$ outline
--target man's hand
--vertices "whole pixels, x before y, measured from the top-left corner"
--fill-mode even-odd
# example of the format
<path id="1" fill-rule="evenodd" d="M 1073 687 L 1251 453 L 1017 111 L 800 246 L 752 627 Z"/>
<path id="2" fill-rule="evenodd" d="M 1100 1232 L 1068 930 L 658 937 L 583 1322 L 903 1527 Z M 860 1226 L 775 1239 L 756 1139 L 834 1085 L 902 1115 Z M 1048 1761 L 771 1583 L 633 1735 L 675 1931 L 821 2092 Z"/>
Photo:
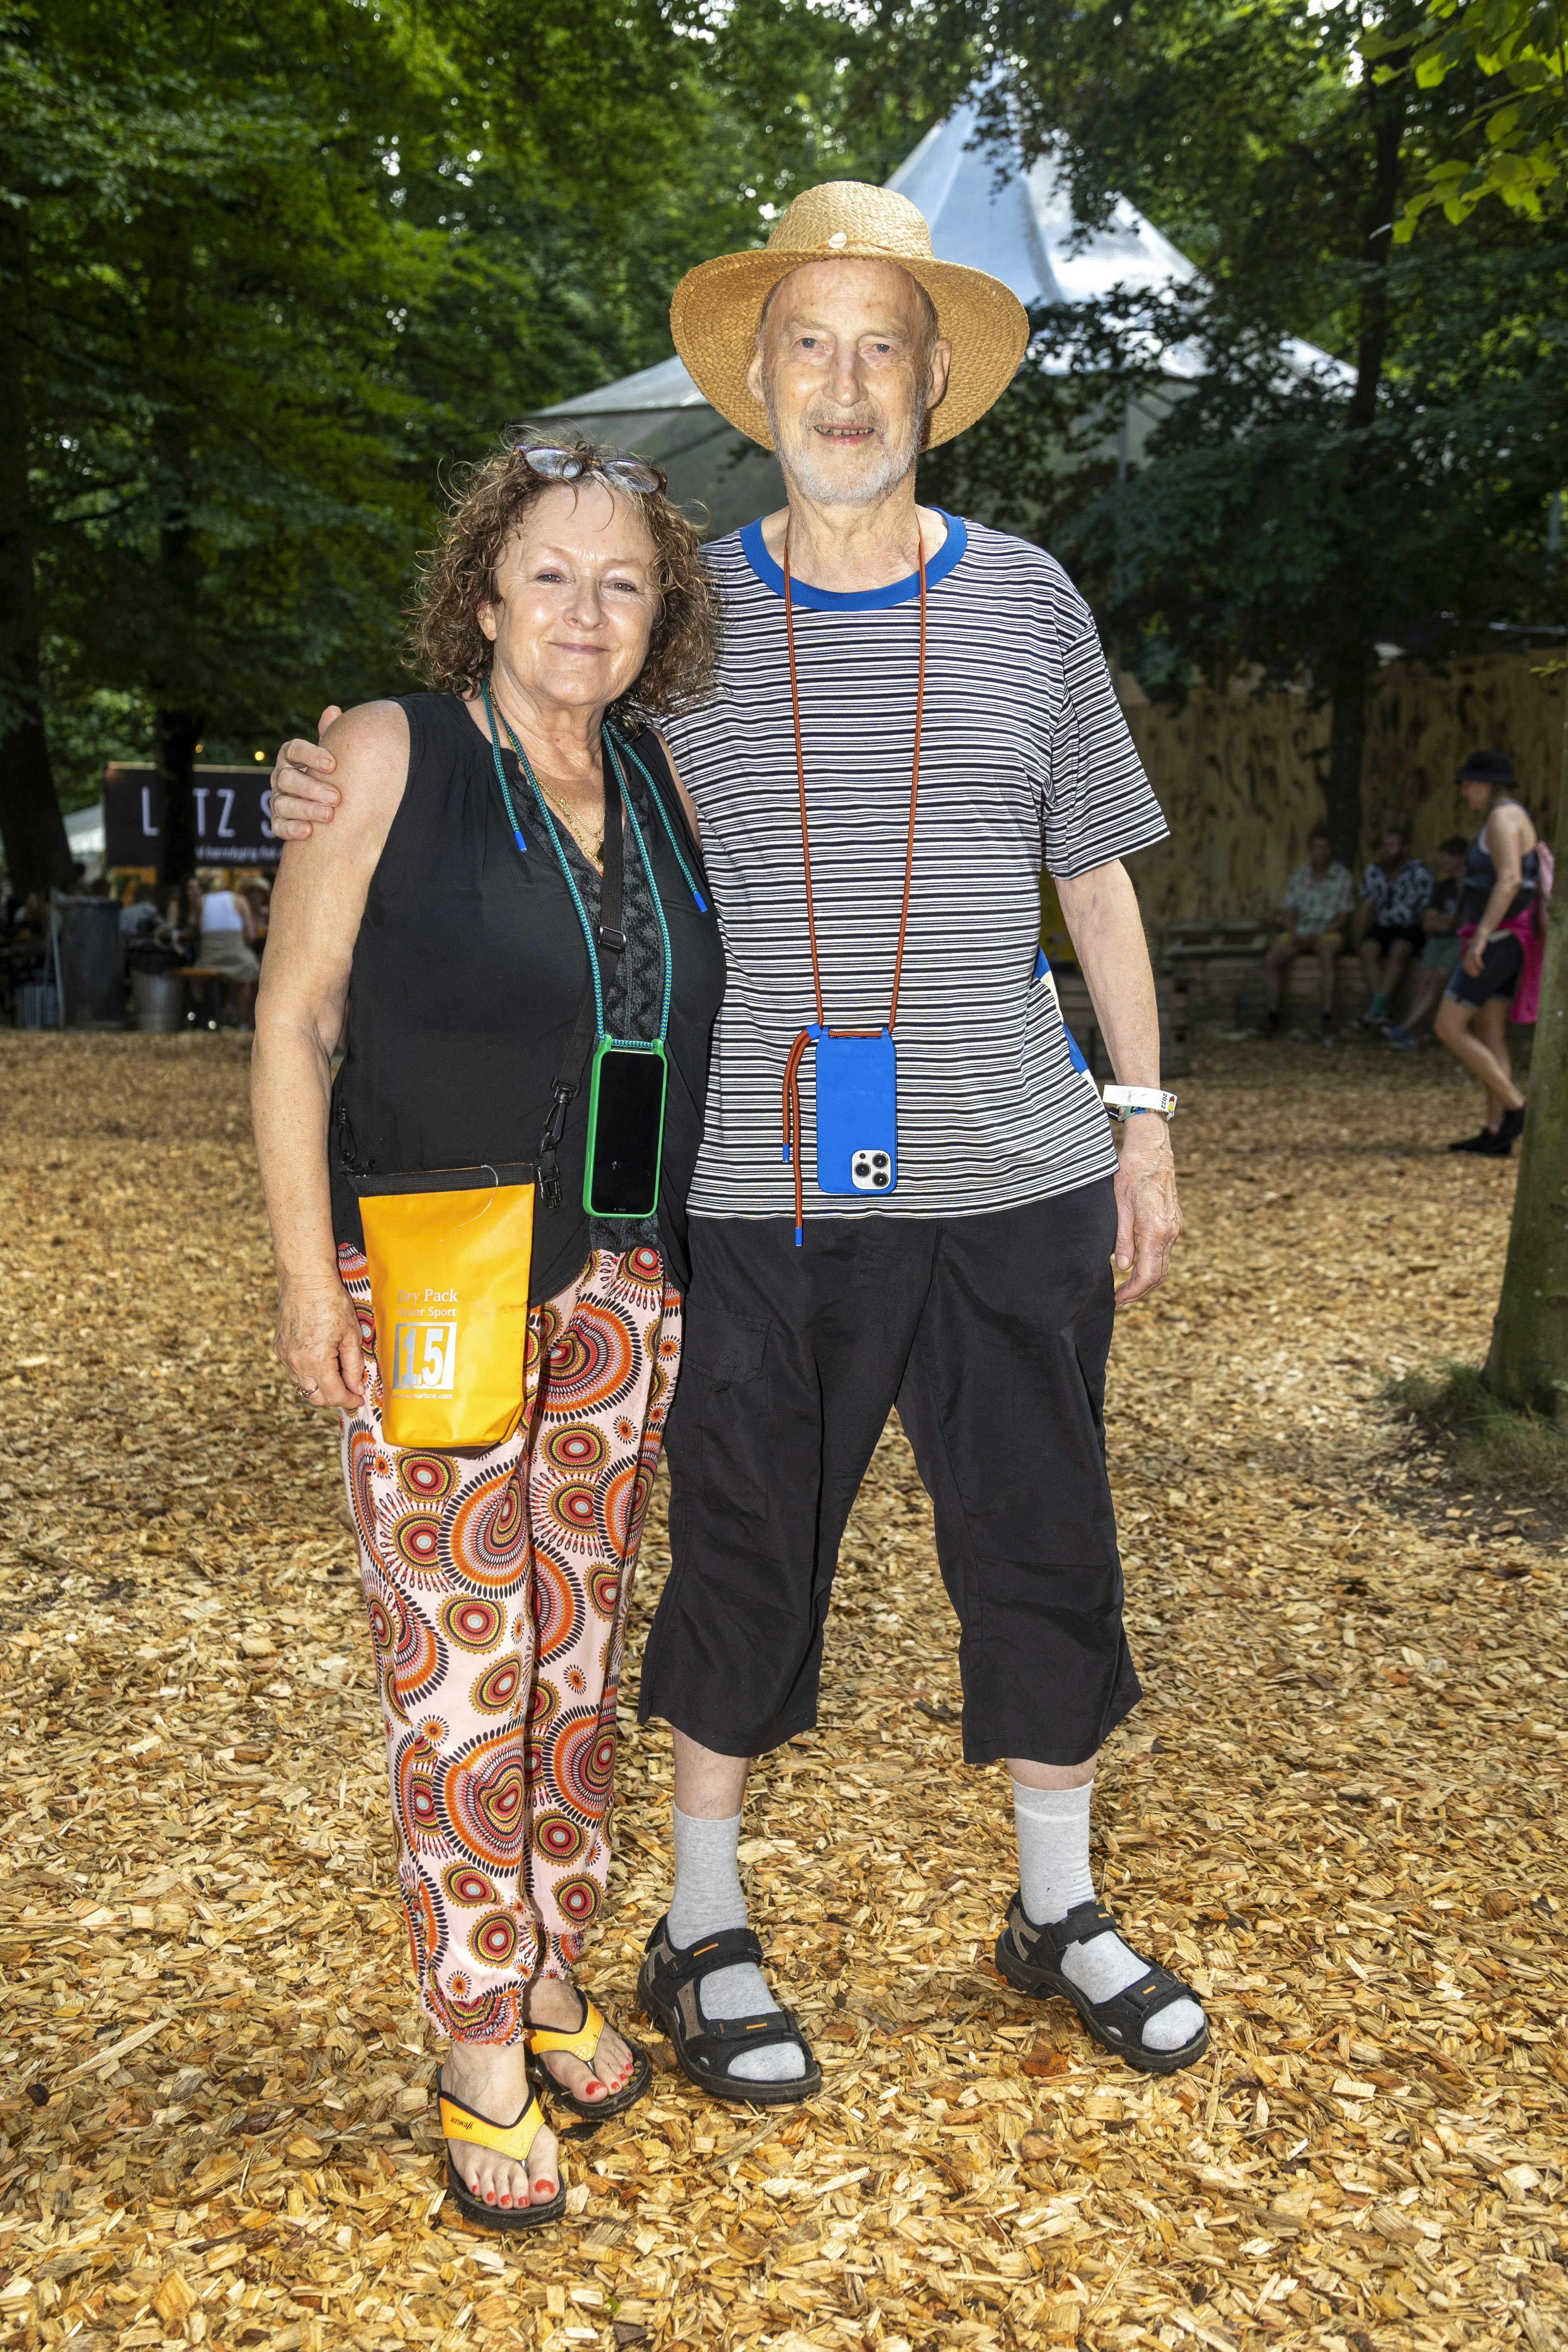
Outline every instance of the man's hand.
<path id="1" fill-rule="evenodd" d="M 1118 1273 L 1130 1271 L 1130 1276 L 1116 1291 L 1117 1307 L 1131 1305 L 1156 1287 L 1167 1273 L 1171 1251 L 1184 1226 L 1177 1197 L 1173 1159 L 1167 1120 L 1156 1112 L 1131 1115 L 1124 1123 L 1114 1190 L 1118 1211 L 1115 1265 Z"/>
<path id="2" fill-rule="evenodd" d="M 337 765 L 331 753 L 301 739 L 292 739 L 280 748 L 273 767 L 268 822 L 274 834 L 285 840 L 308 840 L 315 824 L 331 823 L 341 794 L 329 780 Z M 339 706 L 328 706 L 320 716 L 318 732 L 322 735 L 342 714 Z"/>

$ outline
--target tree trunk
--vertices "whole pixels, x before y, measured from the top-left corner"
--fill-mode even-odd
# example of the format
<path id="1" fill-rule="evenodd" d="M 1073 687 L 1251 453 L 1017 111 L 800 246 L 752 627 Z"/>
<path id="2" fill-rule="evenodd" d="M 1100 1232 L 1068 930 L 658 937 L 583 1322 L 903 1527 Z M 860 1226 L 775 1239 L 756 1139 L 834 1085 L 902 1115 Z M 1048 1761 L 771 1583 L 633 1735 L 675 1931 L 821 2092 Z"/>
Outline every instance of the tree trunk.
<path id="1" fill-rule="evenodd" d="M 1374 425 L 1390 332 L 1388 268 L 1392 246 L 1392 224 L 1398 197 L 1405 109 L 1405 85 L 1399 79 L 1378 84 L 1368 76 L 1364 88 L 1372 117 L 1372 173 L 1363 217 L 1355 382 L 1345 415 L 1345 429 L 1352 434 L 1363 434 Z M 1356 875 L 1363 848 L 1363 772 L 1367 730 L 1367 695 L 1376 659 L 1369 643 L 1343 640 L 1329 648 L 1325 679 L 1331 699 L 1330 761 L 1323 791 L 1333 856 Z M 1366 460 L 1358 453 L 1347 473 L 1344 496 L 1353 505 L 1360 500 Z M 1353 525 L 1345 532 L 1347 563 L 1356 562 L 1357 534 Z M 1347 592 L 1344 609 L 1353 610 L 1358 599 Z"/>
<path id="2" fill-rule="evenodd" d="M 1529 1104 L 1503 1281 L 1485 1374 L 1488 1385 L 1508 1405 L 1552 1416 L 1568 1431 L 1568 703 L 1566 697 L 1555 849 L 1556 868 L 1528 1092 Z"/>
<path id="3" fill-rule="evenodd" d="M 13 889 L 25 893 L 70 884 L 72 860 L 54 785 L 43 717 L 34 554 L 31 534 L 24 347 L 27 298 L 26 232 L 16 216 L 0 211 L 0 415 L 12 419 L 0 434 L 0 837 Z"/>
<path id="4" fill-rule="evenodd" d="M 1329 767 L 1324 781 L 1325 820 L 1329 827 L 1332 856 L 1356 877 L 1359 873 L 1363 830 L 1363 767 L 1368 727 L 1368 693 L 1373 668 L 1368 648 L 1352 643 L 1337 648 L 1331 656 L 1326 679 L 1331 699 Z"/>
<path id="5" fill-rule="evenodd" d="M 159 780 L 159 883 L 178 887 L 196 869 L 196 838 L 193 781 L 195 758 L 202 725 L 201 713 L 158 708 L 155 713 L 156 756 Z"/>

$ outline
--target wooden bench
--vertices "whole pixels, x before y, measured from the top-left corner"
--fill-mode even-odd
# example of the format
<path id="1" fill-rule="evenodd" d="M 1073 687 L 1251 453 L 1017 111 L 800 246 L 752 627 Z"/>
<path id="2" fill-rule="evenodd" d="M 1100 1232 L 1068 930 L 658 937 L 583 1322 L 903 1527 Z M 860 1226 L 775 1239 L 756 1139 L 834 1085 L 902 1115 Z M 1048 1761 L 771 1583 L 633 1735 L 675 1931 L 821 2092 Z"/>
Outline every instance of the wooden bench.
<path id="1" fill-rule="evenodd" d="M 1173 921 L 1167 928 L 1163 967 L 1186 983 L 1188 1020 L 1228 1028 L 1262 1031 L 1265 1025 L 1264 959 L 1279 932 L 1266 922 L 1226 920 Z M 1281 1002 L 1282 1025 L 1316 1027 L 1319 1012 L 1319 973 L 1316 954 L 1303 950 L 1288 969 Z M 1357 1019 L 1369 1002 L 1358 956 L 1348 952 L 1337 961 L 1333 1014 L 1337 1025 L 1347 1026 Z M 1402 985 L 1396 1003 L 1407 1003 L 1414 979 L 1414 966 Z"/>

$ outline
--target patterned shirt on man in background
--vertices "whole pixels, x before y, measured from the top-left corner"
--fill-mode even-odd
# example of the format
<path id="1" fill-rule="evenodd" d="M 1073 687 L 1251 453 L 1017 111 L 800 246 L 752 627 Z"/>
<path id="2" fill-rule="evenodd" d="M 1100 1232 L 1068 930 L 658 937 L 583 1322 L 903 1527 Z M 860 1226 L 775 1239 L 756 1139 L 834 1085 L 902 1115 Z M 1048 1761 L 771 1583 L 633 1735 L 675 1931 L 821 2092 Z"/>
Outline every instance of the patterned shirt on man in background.
<path id="1" fill-rule="evenodd" d="M 1308 860 L 1293 870 L 1284 892 L 1283 905 L 1297 937 L 1318 937 L 1337 928 L 1354 908 L 1354 887 L 1352 875 L 1343 865 L 1333 861 L 1318 876 Z"/>
<path id="2" fill-rule="evenodd" d="M 1430 869 L 1423 861 L 1408 857 L 1392 877 L 1383 866 L 1373 861 L 1364 870 L 1361 896 L 1372 905 L 1373 927 L 1421 932 L 1423 913 L 1432 898 L 1436 880 Z"/>

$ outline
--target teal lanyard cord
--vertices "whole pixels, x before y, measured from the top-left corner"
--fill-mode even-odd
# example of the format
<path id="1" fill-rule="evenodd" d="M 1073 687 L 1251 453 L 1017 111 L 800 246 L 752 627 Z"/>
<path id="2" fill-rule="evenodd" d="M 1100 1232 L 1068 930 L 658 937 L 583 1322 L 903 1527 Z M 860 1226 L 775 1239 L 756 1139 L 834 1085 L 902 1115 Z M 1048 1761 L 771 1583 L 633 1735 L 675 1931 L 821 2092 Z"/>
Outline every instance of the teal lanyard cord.
<path id="1" fill-rule="evenodd" d="M 614 765 L 619 794 L 633 832 L 639 860 L 648 888 L 659 930 L 663 958 L 663 984 L 658 1043 L 662 1046 L 666 1043 L 672 996 L 673 966 L 672 950 L 661 900 L 640 825 L 626 784 L 614 737 L 606 726 L 602 731 L 602 740 Z M 642 1041 L 616 1041 L 635 1044 Z"/>
<path id="2" fill-rule="evenodd" d="M 620 745 L 637 767 L 647 783 L 674 855 L 700 912 L 709 912 L 708 902 L 693 877 L 683 855 L 670 817 L 664 804 L 663 798 L 647 768 L 630 742 Z"/>
<path id="3" fill-rule="evenodd" d="M 601 971 L 594 930 L 552 818 L 525 752 L 504 713 L 500 716 L 512 749 L 534 797 L 537 808 L 571 895 L 587 950 L 595 1000 L 596 1039 L 604 1041 L 606 1032 Z M 638 822 L 627 793 L 619 760 L 607 729 L 602 731 L 609 749 L 620 800 L 629 822 L 659 927 L 664 957 L 664 981 L 658 1043 L 661 1047 L 667 1039 L 672 993 L 672 954 L 661 901 Z M 500 756 L 494 710 L 487 681 L 481 681 L 481 696 L 489 724 L 494 763 L 510 829 L 520 851 L 526 855 L 526 844 L 516 817 Z M 648 1041 L 614 1040 L 616 1044 L 644 1047 Z"/>

